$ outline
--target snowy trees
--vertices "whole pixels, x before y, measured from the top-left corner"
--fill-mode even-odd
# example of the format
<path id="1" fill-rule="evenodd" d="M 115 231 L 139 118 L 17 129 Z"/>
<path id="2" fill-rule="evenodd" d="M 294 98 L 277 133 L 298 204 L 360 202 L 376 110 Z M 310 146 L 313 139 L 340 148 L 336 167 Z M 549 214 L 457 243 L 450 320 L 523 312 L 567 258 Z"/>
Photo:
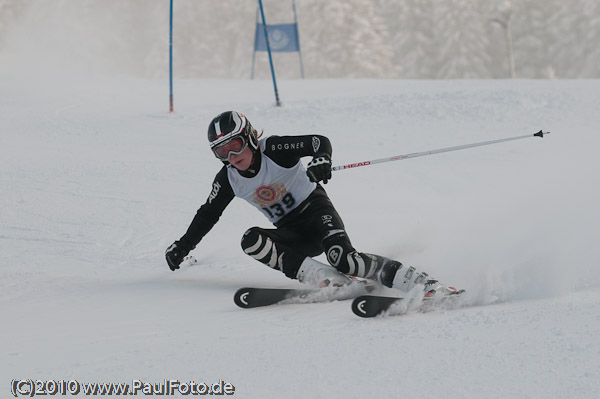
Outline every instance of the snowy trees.
<path id="1" fill-rule="evenodd" d="M 390 76 L 393 71 L 392 62 L 393 52 L 391 46 L 386 43 L 388 32 L 383 20 L 377 15 L 372 1 L 366 0 L 324 1 L 320 0 L 298 1 L 298 11 L 311 16 L 303 18 L 300 32 L 307 74 L 310 77 L 336 77 L 340 76 L 355 77 L 383 77 Z"/>
<path id="2" fill-rule="evenodd" d="M 484 78 L 487 74 L 489 55 L 486 51 L 488 38 L 485 34 L 485 27 L 486 21 L 481 11 L 480 2 L 468 0 L 436 0 L 434 4 L 437 49 L 436 66 L 436 78 Z"/>
<path id="3" fill-rule="evenodd" d="M 20 12 L 23 5 L 24 4 L 8 0 L 0 0 L 0 49 L 10 28 L 17 18 L 17 16 Z"/>
<path id="4" fill-rule="evenodd" d="M 586 48 L 586 50 L 582 58 L 578 60 L 578 64 L 581 65 L 581 70 L 578 76 L 587 77 L 600 77 L 600 2 L 596 0 L 584 0 L 584 13 L 589 16 L 589 20 L 585 29 L 583 30 L 581 40 Z"/>
<path id="5" fill-rule="evenodd" d="M 504 78 L 510 75 L 505 34 L 501 26 L 491 21 L 501 15 L 500 9 L 506 0 L 296 0 L 305 73 L 307 78 L 384 78 Z M 13 57 L 21 64 L 33 65 L 38 60 L 43 60 L 44 68 L 50 68 L 53 61 L 62 67 L 71 63 L 74 68 L 157 77 L 165 77 L 168 70 L 168 0 L 0 0 L 0 55 L 3 59 Z M 517 78 L 600 78 L 600 0 L 512 0 L 511 26 Z M 176 77 L 223 77 L 246 78 L 250 75 L 257 4 L 257 0 L 174 0 L 174 61 Z M 293 22 L 291 0 L 263 0 L 268 24 Z M 274 57 L 277 77 L 299 78 L 298 54 L 294 53 L 276 53 Z M 266 53 L 256 53 L 256 77 L 263 78 L 270 76 Z"/>
<path id="6" fill-rule="evenodd" d="M 436 32 L 434 20 L 434 13 L 433 0 L 406 0 L 402 1 L 392 0 L 376 0 L 377 8 L 390 32 L 388 42 L 393 50 L 393 61 L 396 68 L 397 76 L 412 78 L 434 78 L 436 74 L 434 61 L 436 57 L 435 44 Z"/>
<path id="7" fill-rule="evenodd" d="M 376 8 L 371 0 L 324 1 L 320 0 L 296 0 L 299 23 L 299 33 L 306 78 L 348 77 L 353 78 L 379 78 L 393 75 L 394 68 L 392 63 L 393 51 L 387 42 L 388 31 L 384 22 L 376 12 Z M 288 23 L 293 21 L 291 1 L 263 0 L 267 24 Z M 300 76 L 297 54 L 276 53 L 274 59 L 278 76 L 298 78 Z M 263 77 L 268 75 L 267 57 L 265 53 L 257 53 L 256 76 Z"/>
<path id="8" fill-rule="evenodd" d="M 555 76 L 570 78 L 576 78 L 582 76 L 599 76 L 600 66 L 600 2 L 596 0 L 574 0 L 567 2 L 554 0 L 551 8 L 549 8 L 552 12 L 547 23 L 553 28 L 548 30 L 548 37 L 546 41 L 548 49 L 548 56 L 551 60 L 552 70 Z M 580 11 L 574 13 L 574 9 Z"/>

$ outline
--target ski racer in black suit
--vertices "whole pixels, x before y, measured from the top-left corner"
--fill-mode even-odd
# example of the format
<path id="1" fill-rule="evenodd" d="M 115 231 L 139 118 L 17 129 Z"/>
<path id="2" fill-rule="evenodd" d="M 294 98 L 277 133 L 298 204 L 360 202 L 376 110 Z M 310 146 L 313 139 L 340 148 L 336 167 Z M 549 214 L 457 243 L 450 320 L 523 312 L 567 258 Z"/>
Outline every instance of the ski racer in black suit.
<path id="1" fill-rule="evenodd" d="M 205 204 L 199 208 L 186 233 L 166 250 L 166 260 L 171 270 L 176 270 L 185 257 L 215 225 L 228 205 L 236 196 L 244 199 L 254 206 L 272 222 L 275 228 L 250 227 L 243 236 L 240 243 L 245 253 L 267 266 L 284 273 L 287 277 L 316 286 L 343 285 L 352 281 L 348 276 L 365 278 L 407 292 L 420 283 L 424 288 L 426 297 L 436 293 L 451 294 L 457 290 L 441 284 L 424 273 L 382 256 L 357 251 L 351 243 L 342 220 L 320 182 L 326 184 L 331 177 L 332 146 L 328 138 L 320 135 L 286 136 L 272 136 L 262 139 L 244 115 L 233 110 L 220 114 L 211 121 L 208 131 L 208 138 L 213 154 L 225 164 L 214 178 L 211 192 Z M 312 258 L 325 252 L 329 264 L 324 264 Z M 305 169 L 300 160 L 304 157 L 313 157 Z"/>

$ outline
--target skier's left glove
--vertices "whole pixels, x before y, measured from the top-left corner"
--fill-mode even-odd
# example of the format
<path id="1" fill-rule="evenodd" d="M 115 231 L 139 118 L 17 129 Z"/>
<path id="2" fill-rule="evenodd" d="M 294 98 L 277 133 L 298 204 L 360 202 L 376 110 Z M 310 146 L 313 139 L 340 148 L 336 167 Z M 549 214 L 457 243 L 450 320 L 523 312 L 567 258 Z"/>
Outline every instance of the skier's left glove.
<path id="1" fill-rule="evenodd" d="M 307 174 L 311 182 L 317 183 L 322 180 L 325 185 L 331 177 L 332 175 L 331 166 L 331 160 L 329 154 L 320 154 L 322 155 L 317 155 L 308 163 L 307 168 Z"/>
<path id="2" fill-rule="evenodd" d="M 168 247 L 165 253 L 166 260 L 170 269 L 173 271 L 180 268 L 180 264 L 193 248 L 181 241 L 176 241 L 169 247 Z"/>

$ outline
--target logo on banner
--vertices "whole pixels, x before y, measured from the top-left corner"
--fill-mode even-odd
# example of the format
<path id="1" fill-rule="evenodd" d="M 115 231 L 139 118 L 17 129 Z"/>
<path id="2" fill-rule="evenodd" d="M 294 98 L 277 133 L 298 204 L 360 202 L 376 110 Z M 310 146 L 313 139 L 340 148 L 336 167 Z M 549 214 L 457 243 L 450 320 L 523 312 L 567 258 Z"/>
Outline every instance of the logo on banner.
<path id="1" fill-rule="evenodd" d="M 283 30 L 279 29 L 274 29 L 269 32 L 269 44 L 274 51 L 276 51 L 287 47 L 290 41 L 290 37 Z"/>
<path id="2" fill-rule="evenodd" d="M 292 23 L 290 24 L 283 24 L 267 25 L 267 29 L 270 49 L 275 52 L 295 52 L 300 50 L 296 23 Z M 255 33 L 255 51 L 267 51 L 266 42 L 264 32 L 264 28 L 262 24 L 257 23 Z"/>

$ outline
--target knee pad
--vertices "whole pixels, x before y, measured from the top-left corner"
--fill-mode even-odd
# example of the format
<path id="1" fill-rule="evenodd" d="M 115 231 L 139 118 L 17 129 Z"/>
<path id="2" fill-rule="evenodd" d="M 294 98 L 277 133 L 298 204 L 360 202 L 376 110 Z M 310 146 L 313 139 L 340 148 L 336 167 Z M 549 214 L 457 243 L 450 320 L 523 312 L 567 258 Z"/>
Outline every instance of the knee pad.
<path id="1" fill-rule="evenodd" d="M 345 232 L 343 231 L 332 235 L 323 240 L 323 244 L 328 262 L 342 273 L 353 276 L 364 277 L 368 274 L 369 268 L 369 258 L 355 250 Z"/>
<path id="2" fill-rule="evenodd" d="M 241 242 L 242 249 L 243 249 L 245 253 L 247 249 L 249 249 L 255 245 L 256 245 L 259 240 L 261 240 L 260 228 L 256 227 L 252 227 L 246 231 L 242 237 Z"/>
<path id="3" fill-rule="evenodd" d="M 297 253 L 286 246 L 276 242 L 262 229 L 258 227 L 252 227 L 245 232 L 242 238 L 241 243 L 242 248 L 246 254 L 266 265 L 276 270 L 281 270 L 288 278 L 296 278 L 297 271 L 305 257 Z"/>
<path id="4" fill-rule="evenodd" d="M 279 254 L 276 247 L 273 242 L 268 236 L 261 232 L 260 228 L 254 227 L 247 230 L 244 234 L 241 241 L 241 245 L 244 252 L 253 258 L 270 267 L 278 270 L 282 270 L 281 263 L 281 257 L 283 253 Z"/>
<path id="5" fill-rule="evenodd" d="M 351 244 L 345 232 L 340 232 L 325 239 L 323 243 L 328 261 L 333 266 L 341 272 L 345 274 L 375 280 L 390 288 L 397 270 L 402 267 L 401 263 L 381 256 L 359 252 Z"/>

